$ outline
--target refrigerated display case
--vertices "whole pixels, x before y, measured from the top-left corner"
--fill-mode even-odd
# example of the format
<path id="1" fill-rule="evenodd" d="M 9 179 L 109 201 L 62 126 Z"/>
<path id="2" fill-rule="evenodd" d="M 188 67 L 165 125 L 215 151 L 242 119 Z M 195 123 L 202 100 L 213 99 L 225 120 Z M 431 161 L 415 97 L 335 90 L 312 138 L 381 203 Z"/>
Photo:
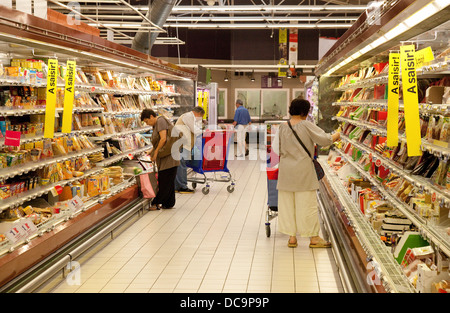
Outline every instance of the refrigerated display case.
<path id="1" fill-rule="evenodd" d="M 196 73 L 95 36 L 4 7 L 0 8 L 0 134 L 1 184 L 0 219 L 0 289 L 4 292 L 30 292 L 56 272 L 64 269 L 68 262 L 75 259 L 130 217 L 141 213 L 148 204 L 148 199 L 143 199 L 135 177 L 142 170 L 134 160 L 145 157 L 152 147 L 147 135 L 152 129 L 141 122 L 140 115 L 143 109 L 150 108 L 162 114 L 176 116 L 178 110 L 187 110 L 194 106 L 194 91 L 188 87 L 194 85 Z M 58 64 L 54 88 L 56 95 L 55 102 L 50 101 L 46 93 L 51 87 L 48 60 L 55 60 Z M 68 86 L 66 80 L 74 79 L 74 99 L 69 105 L 64 101 Z M 76 61 L 76 74 L 67 77 L 68 61 Z M 54 128 L 47 115 L 54 103 L 55 109 Z M 65 116 L 70 111 L 69 130 L 62 128 Z"/>
<path id="2" fill-rule="evenodd" d="M 447 173 L 450 150 L 446 133 L 448 122 L 448 97 L 443 96 L 450 87 L 449 78 L 450 71 L 448 38 L 450 29 L 448 21 L 449 3 L 444 4 L 431 1 L 386 1 L 384 6 L 380 8 L 380 20 L 368 22 L 365 13 L 320 61 L 315 73 L 319 75 L 319 108 L 326 107 L 329 112 L 335 112 L 325 123 L 341 130 L 341 141 L 334 145 L 328 157 L 322 157 L 321 162 L 327 173 L 320 185 L 319 200 L 323 217 L 327 222 L 330 235 L 335 241 L 335 253 L 341 261 L 349 290 L 356 292 L 388 292 L 397 293 L 448 292 L 450 245 L 450 199 L 445 178 Z M 414 45 L 416 51 L 432 50 L 434 60 L 415 60 L 423 63 L 414 69 L 417 80 L 417 113 L 420 120 L 420 152 L 418 156 L 408 155 L 404 110 L 414 105 L 414 101 L 404 102 L 401 91 L 397 120 L 393 123 L 398 126 L 398 145 L 386 145 L 388 110 L 396 110 L 388 104 L 389 54 L 399 51 L 402 45 Z M 400 91 L 404 83 L 400 77 Z"/>

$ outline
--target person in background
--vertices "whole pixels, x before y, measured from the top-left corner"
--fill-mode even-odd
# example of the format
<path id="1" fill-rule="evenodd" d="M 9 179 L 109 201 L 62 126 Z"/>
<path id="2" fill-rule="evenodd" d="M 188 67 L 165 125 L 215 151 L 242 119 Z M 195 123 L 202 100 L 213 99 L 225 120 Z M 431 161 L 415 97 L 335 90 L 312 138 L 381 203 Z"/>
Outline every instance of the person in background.
<path id="1" fill-rule="evenodd" d="M 293 248 L 297 247 L 297 235 L 310 238 L 310 248 L 326 248 L 331 247 L 331 243 L 326 241 L 319 236 L 319 220 L 316 194 L 319 184 L 311 157 L 315 151 L 315 144 L 322 146 L 329 146 L 340 138 L 340 133 L 328 134 L 316 125 L 306 120 L 310 109 L 309 101 L 297 98 L 292 101 L 289 108 L 290 119 L 288 123 L 281 123 L 274 139 L 273 146 L 274 152 L 280 156 L 277 188 L 278 192 L 278 223 L 279 231 L 290 236 L 288 246 Z M 294 136 L 294 130 L 308 150 L 307 152 Z M 289 128 L 289 122 L 293 129 Z"/>
<path id="2" fill-rule="evenodd" d="M 164 146 L 167 141 L 168 131 L 171 122 L 163 116 L 158 116 L 152 109 L 144 109 L 141 114 L 141 120 L 153 128 L 151 140 L 153 147 L 150 152 L 151 160 L 156 163 L 158 174 L 158 192 L 152 202 L 151 210 L 156 210 L 161 208 L 166 209 L 172 208 L 175 204 L 176 201 L 175 196 L 175 189 L 174 187 L 177 168 L 180 163 L 179 161 L 175 160 L 171 154 L 163 157 L 158 156 L 159 150 Z"/>
<path id="3" fill-rule="evenodd" d="M 237 153 L 236 157 L 243 157 L 244 155 L 248 155 L 249 153 L 246 142 L 246 137 L 247 127 L 251 124 L 251 120 L 250 115 L 247 109 L 243 105 L 242 100 L 238 99 L 236 101 L 236 108 L 233 125 L 235 127 L 237 135 Z"/>
<path id="4" fill-rule="evenodd" d="M 191 159 L 191 155 L 195 142 L 197 136 L 202 133 L 202 118 L 205 113 L 204 108 L 197 106 L 190 111 L 181 115 L 174 126 L 183 134 L 182 140 L 184 141 L 180 151 L 180 165 L 178 166 L 177 173 L 175 180 L 175 192 L 187 194 L 195 191 L 187 187 L 187 171 L 186 160 Z"/>

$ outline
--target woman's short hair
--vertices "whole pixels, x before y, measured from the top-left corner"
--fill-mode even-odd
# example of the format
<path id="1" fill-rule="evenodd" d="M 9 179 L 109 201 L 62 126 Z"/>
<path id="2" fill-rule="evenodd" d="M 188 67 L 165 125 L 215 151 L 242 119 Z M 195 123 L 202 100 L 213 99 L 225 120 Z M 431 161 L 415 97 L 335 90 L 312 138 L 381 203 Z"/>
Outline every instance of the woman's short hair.
<path id="1" fill-rule="evenodd" d="M 157 114 L 151 109 L 144 109 L 141 114 L 141 121 L 143 121 L 148 118 L 150 118 L 150 116 L 157 117 Z"/>
<path id="2" fill-rule="evenodd" d="M 201 107 L 199 106 L 195 106 L 197 107 L 194 107 L 192 111 L 196 113 L 199 113 L 203 115 L 205 114 L 205 110 Z"/>
<path id="3" fill-rule="evenodd" d="M 311 106 L 309 101 L 304 99 L 297 98 L 293 100 L 292 101 L 289 108 L 289 113 L 290 115 L 294 115 L 307 116 L 309 112 Z"/>

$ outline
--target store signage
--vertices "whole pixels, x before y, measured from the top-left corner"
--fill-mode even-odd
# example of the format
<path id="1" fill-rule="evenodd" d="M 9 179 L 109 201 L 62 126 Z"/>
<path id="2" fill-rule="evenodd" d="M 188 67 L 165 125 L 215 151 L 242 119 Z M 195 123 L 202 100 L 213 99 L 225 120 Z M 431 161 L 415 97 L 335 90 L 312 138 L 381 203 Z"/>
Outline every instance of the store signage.
<path id="1" fill-rule="evenodd" d="M 282 80 L 280 78 L 279 80 L 277 76 L 262 76 L 261 79 L 261 88 L 282 88 L 283 86 Z"/>
<path id="2" fill-rule="evenodd" d="M 388 147 L 397 147 L 398 143 L 398 136 L 399 94 L 400 88 L 399 81 L 400 57 L 399 53 L 395 52 L 391 52 L 389 55 L 389 62 L 388 85 L 388 104 L 387 127 L 387 143 L 386 143 Z"/>
<path id="3" fill-rule="evenodd" d="M 285 28 L 280 28 L 279 31 L 279 65 L 287 65 L 288 52 L 287 51 L 288 47 L 287 46 L 288 41 L 287 38 L 287 29 Z M 288 68 L 283 67 L 279 67 L 278 74 L 279 77 L 286 77 L 287 69 Z"/>
<path id="4" fill-rule="evenodd" d="M 56 105 L 57 81 L 58 67 L 58 60 L 54 59 L 48 59 L 47 85 L 46 102 L 44 134 L 44 138 L 53 138 L 54 136 L 55 121 Z"/>
<path id="5" fill-rule="evenodd" d="M 415 49 L 415 45 L 405 45 L 400 47 L 400 52 L 402 75 L 402 87 L 404 104 L 405 120 L 405 131 L 407 142 L 407 148 L 408 156 L 421 156 L 421 138 L 420 123 L 418 99 L 417 76 L 416 72 Z"/>
<path id="6" fill-rule="evenodd" d="M 67 61 L 67 65 L 65 79 L 64 102 L 64 106 L 62 126 L 62 133 L 71 133 L 72 129 L 72 115 L 73 111 L 74 91 L 75 81 L 76 65 L 76 61 Z"/>
<path id="7" fill-rule="evenodd" d="M 416 64 L 416 68 L 420 68 L 421 67 L 426 63 L 434 60 L 434 55 L 432 50 L 431 47 L 427 47 L 416 52 L 415 55 Z"/>
<path id="8" fill-rule="evenodd" d="M 298 32 L 297 28 L 290 28 L 289 31 L 289 64 L 290 66 L 297 65 L 298 53 Z"/>
<path id="9" fill-rule="evenodd" d="M 7 131 L 9 130 L 5 131 L 5 138 L 4 145 L 9 146 L 13 146 L 18 147 L 20 146 L 21 132 L 17 131 Z"/>

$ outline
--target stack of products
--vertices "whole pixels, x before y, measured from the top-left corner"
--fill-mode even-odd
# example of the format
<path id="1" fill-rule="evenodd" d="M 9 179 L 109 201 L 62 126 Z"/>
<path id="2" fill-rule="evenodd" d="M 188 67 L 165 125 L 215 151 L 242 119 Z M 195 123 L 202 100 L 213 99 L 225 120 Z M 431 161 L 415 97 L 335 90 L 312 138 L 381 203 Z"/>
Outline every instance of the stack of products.
<path id="1" fill-rule="evenodd" d="M 413 223 L 401 212 L 390 205 L 371 183 L 361 178 L 358 171 L 348 163 L 336 152 L 332 151 L 328 157 L 328 163 L 331 169 L 336 172 L 354 202 L 359 208 L 381 240 L 392 249 L 394 259 L 398 262 L 411 283 L 419 292 L 448 292 L 448 283 L 450 279 L 448 272 L 449 266 L 449 258 L 442 253 L 434 251 L 427 240 L 422 237 Z M 413 205 L 417 205 L 423 208 L 427 207 L 433 209 L 432 200 L 422 196 L 417 193 L 412 197 L 414 187 L 403 182 L 397 181 L 388 177 L 384 183 L 403 201 L 408 201 Z"/>
<path id="2" fill-rule="evenodd" d="M 388 63 L 386 62 L 381 62 L 368 67 L 362 68 L 356 72 L 352 74 L 349 74 L 341 78 L 340 83 L 339 81 L 338 87 L 340 87 L 348 84 L 352 84 L 362 80 L 372 78 L 384 73 L 387 73 L 388 69 Z"/>
<path id="3" fill-rule="evenodd" d="M 44 139 L 33 142 L 26 143 L 17 149 L 6 145 L 0 153 L 0 168 L 7 168 L 17 166 L 22 166 L 28 163 L 37 161 L 56 156 L 66 155 L 72 152 L 76 151 L 89 150 L 95 148 L 94 144 L 84 135 L 75 136 L 75 134 L 52 139 Z"/>

